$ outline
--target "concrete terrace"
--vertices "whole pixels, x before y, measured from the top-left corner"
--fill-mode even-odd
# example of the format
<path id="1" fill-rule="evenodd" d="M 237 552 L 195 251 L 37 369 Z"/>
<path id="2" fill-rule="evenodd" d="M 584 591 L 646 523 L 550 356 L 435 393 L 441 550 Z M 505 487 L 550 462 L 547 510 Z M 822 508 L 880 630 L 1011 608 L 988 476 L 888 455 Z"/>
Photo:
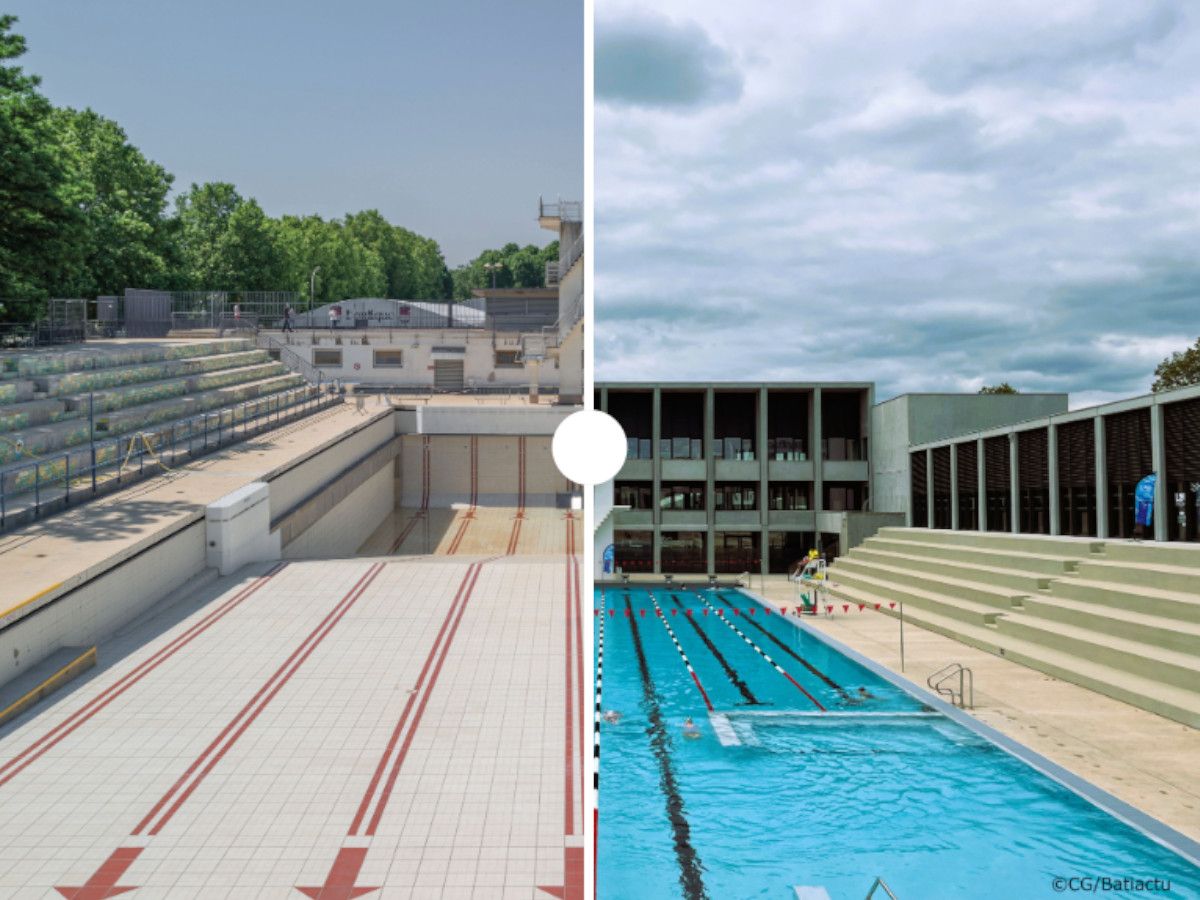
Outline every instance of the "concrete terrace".
<path id="1" fill-rule="evenodd" d="M 573 558 L 578 521 L 560 517 L 560 553 L 520 560 L 471 558 L 367 559 L 260 564 L 184 593 L 100 647 L 101 667 L 0 732 L 0 893 L 10 898 L 101 897 L 136 886 L 138 897 L 351 897 L 370 887 L 381 897 L 581 898 L 585 721 L 578 562 Z"/>

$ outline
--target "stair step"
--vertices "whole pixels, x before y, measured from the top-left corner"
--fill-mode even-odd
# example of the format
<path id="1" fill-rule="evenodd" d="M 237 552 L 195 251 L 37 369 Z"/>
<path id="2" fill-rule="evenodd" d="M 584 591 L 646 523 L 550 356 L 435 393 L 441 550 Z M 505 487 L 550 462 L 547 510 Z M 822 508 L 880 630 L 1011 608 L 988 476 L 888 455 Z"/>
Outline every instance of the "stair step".
<path id="1" fill-rule="evenodd" d="M 1047 575 L 1017 571 L 1010 568 L 990 566 L 936 559 L 931 557 L 922 557 L 917 561 L 910 555 L 868 548 L 865 544 L 851 550 L 845 558 L 855 559 L 860 558 L 900 567 L 906 565 L 919 565 L 921 570 L 988 584 L 999 587 L 1013 588 L 1024 593 L 1036 592 L 1049 586 L 1052 579 Z"/>
<path id="2" fill-rule="evenodd" d="M 229 385 L 282 373 L 284 366 L 267 358 L 263 352 L 249 352 L 216 357 L 205 357 L 205 361 L 219 358 L 231 365 L 207 370 L 181 374 L 161 380 L 135 383 L 89 394 L 74 395 L 66 399 L 68 406 L 86 414 L 90 397 L 97 414 L 104 413 Z"/>
<path id="3" fill-rule="evenodd" d="M 864 546 L 906 555 L 972 563 L 994 567 L 1009 568 L 1027 573 L 1058 575 L 1073 571 L 1080 559 L 1076 557 L 1061 556 L 1015 551 L 1002 551 L 991 548 L 983 549 L 954 544 L 943 544 L 887 538 L 876 536 L 864 541 Z"/>
<path id="4" fill-rule="evenodd" d="M 1099 539 L 990 532 L 885 526 L 877 533 L 887 538 L 937 545 L 964 546 L 979 549 L 992 549 L 1004 552 L 1031 553 L 1062 557 L 1087 557 L 1099 552 L 1104 542 Z"/>
<path id="5" fill-rule="evenodd" d="M 1196 577 L 1200 577 L 1200 544 L 1173 543 L 1169 544 L 1121 540 L 1108 540 L 1104 546 L 1104 554 L 1107 559 L 1119 562 L 1130 562 L 1138 565 L 1178 567 L 1192 571 Z M 1173 515 L 1175 511 L 1171 510 L 1167 513 Z"/>
<path id="6" fill-rule="evenodd" d="M 905 622 L 942 635 L 1055 677 L 1195 728 L 1200 728 L 1200 692 L 1170 685 L 1089 659 L 1076 656 L 984 626 L 973 625 L 925 610 L 905 607 Z M 865 591 L 835 587 L 830 592 L 849 602 L 870 604 L 882 603 L 881 613 L 897 618 L 898 613 L 887 608 L 887 599 Z"/>
<path id="7" fill-rule="evenodd" d="M 1081 562 L 1077 571 L 1078 577 L 1091 581 L 1116 583 L 1174 591 L 1200 593 L 1200 574 L 1190 567 L 1140 561 L 1100 559 Z"/>
<path id="8" fill-rule="evenodd" d="M 1135 609 L 1139 612 L 1190 623 L 1200 623 L 1200 594 L 1086 579 L 1075 575 L 1053 581 L 1049 592 L 1051 596 L 1090 603 L 1102 608 Z"/>
<path id="9" fill-rule="evenodd" d="M 140 385 L 163 382 L 179 377 L 207 373 L 254 363 L 267 361 L 267 353 L 252 348 L 226 353 L 174 358 L 127 366 L 111 366 L 98 369 L 51 375 L 34 379 L 39 388 L 49 396 L 62 397 L 70 396 L 75 402 L 86 405 L 88 393 L 108 393 L 122 389 L 135 389 Z"/>
<path id="10" fill-rule="evenodd" d="M 72 417 L 75 413 L 68 413 L 66 404 L 60 400 L 34 399 L 0 406 L 0 433 L 15 431 Z"/>
<path id="11" fill-rule="evenodd" d="M 1200 659 L 1200 623 L 1183 622 L 1177 619 L 1149 614 L 1140 610 L 1101 606 L 1087 601 L 1040 597 L 1027 599 L 1023 612 L 1036 617 L 1077 626 L 1112 636 L 1193 655 Z"/>
<path id="12" fill-rule="evenodd" d="M 932 609 L 945 615 L 980 624 L 993 624 L 1005 611 L 995 606 L 946 595 L 925 589 L 909 586 L 900 587 L 888 580 L 855 572 L 830 572 L 835 584 L 861 588 L 887 597 L 888 601 L 902 601 L 907 604 Z"/>
<path id="13" fill-rule="evenodd" d="M 885 581 L 891 579 L 898 583 L 993 607 L 1001 611 L 1006 611 L 1018 605 L 1027 593 L 1011 589 L 997 588 L 976 581 L 926 572 L 917 560 L 909 560 L 911 568 L 856 559 L 853 550 L 850 555 L 838 559 L 831 568 L 831 576 L 835 579 L 843 572 L 856 572 Z"/>
<path id="14" fill-rule="evenodd" d="M 1079 626 L 1050 621 L 1027 614 L 1015 613 L 1001 618 L 996 624 L 1000 632 L 1035 642 L 1144 677 L 1186 688 L 1200 685 L 1200 657 L 1124 638 L 1108 635 Z"/>

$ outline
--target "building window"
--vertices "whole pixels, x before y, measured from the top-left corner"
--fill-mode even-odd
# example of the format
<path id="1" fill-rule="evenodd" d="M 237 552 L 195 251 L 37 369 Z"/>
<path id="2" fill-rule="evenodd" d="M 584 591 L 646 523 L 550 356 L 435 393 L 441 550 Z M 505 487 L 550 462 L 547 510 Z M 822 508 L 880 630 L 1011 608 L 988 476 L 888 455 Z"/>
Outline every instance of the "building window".
<path id="1" fill-rule="evenodd" d="M 701 573 L 707 570 L 705 543 L 705 536 L 703 532 L 689 531 L 691 532 L 663 532 L 661 536 L 661 568 L 663 572 L 690 573 Z"/>
<path id="2" fill-rule="evenodd" d="M 624 482 L 617 482 L 614 486 L 615 504 L 628 507 L 633 510 L 652 510 L 652 483 Z"/>
<path id="3" fill-rule="evenodd" d="M 403 366 L 403 351 L 399 349 L 377 349 L 373 351 L 373 367 L 378 368 L 399 368 Z"/>
<path id="4" fill-rule="evenodd" d="M 705 509 L 704 490 L 703 484 L 680 484 L 678 485 L 663 485 L 661 489 L 660 508 L 674 510 L 702 511 Z"/>
<path id="5" fill-rule="evenodd" d="M 827 511 L 848 511 L 865 510 L 867 501 L 866 483 L 850 482 L 827 482 L 824 486 L 824 499 L 823 508 Z"/>
<path id="6" fill-rule="evenodd" d="M 520 350 L 503 350 L 497 349 L 494 354 L 494 366 L 497 368 L 523 368 L 523 364 L 519 359 Z"/>
<path id="7" fill-rule="evenodd" d="M 769 509 L 780 511 L 804 511 L 810 509 L 811 493 L 811 483 L 783 483 L 769 485 Z"/>
<path id="8" fill-rule="evenodd" d="M 653 532 L 647 531 L 616 530 L 614 534 L 614 554 L 616 567 L 625 572 L 651 572 L 653 568 Z"/>
<path id="9" fill-rule="evenodd" d="M 320 349 L 313 349 L 313 365 L 319 367 L 327 367 L 338 368 L 342 366 L 342 350 Z"/>
<path id="10" fill-rule="evenodd" d="M 757 497 L 758 493 L 758 485 L 754 483 L 720 483 L 715 486 L 715 494 L 714 501 L 716 510 L 750 511 L 758 509 Z"/>

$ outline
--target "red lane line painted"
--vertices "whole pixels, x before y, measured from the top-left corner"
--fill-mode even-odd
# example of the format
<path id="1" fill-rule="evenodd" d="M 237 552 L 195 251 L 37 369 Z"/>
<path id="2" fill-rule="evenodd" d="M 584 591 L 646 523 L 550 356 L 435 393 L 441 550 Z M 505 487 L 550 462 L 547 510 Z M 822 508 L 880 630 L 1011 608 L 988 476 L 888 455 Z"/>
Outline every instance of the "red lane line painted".
<path id="1" fill-rule="evenodd" d="M 296 889 L 315 900 L 349 900 L 379 889 L 378 887 L 355 886 L 366 856 L 367 847 L 342 847 L 338 853 L 325 884 L 320 886 L 298 887 Z"/>
<path id="2" fill-rule="evenodd" d="M 409 695 L 401 714 L 388 743 L 381 757 L 348 831 L 348 835 L 356 835 L 369 808 L 371 800 L 386 770 L 388 761 L 397 743 L 435 657 L 452 620 L 460 600 L 478 565 L 473 563 L 467 570 L 447 611 L 446 615 L 424 662 L 414 689 Z"/>
<path id="3" fill-rule="evenodd" d="M 475 515 L 477 509 L 478 487 L 478 436 L 471 436 L 469 446 L 470 489 L 469 506 L 468 510 L 461 522 L 458 530 L 447 551 L 448 555 L 453 555 L 458 552 L 469 526 Z"/>
<path id="4" fill-rule="evenodd" d="M 572 564 L 574 588 L 574 601 L 576 628 L 577 701 L 578 719 L 578 754 L 581 804 L 586 804 L 587 778 L 587 767 L 585 763 L 585 735 L 586 731 L 585 710 L 584 658 L 582 616 L 582 598 L 580 568 L 581 563 L 575 550 L 575 537 L 572 539 Z M 572 525 L 574 535 L 574 519 Z"/>
<path id="5" fill-rule="evenodd" d="M 136 889 L 136 886 L 117 886 L 117 882 L 141 853 L 144 848 L 138 847 L 121 847 L 116 849 L 89 880 L 85 885 L 77 887 L 58 886 L 54 888 L 68 900 L 104 900 Z"/>
<path id="6" fill-rule="evenodd" d="M 565 680 L 566 702 L 565 757 L 565 814 L 564 835 L 574 835 L 574 723 L 573 655 L 574 634 L 569 555 L 566 569 L 566 615 Z M 573 528 L 569 512 L 566 521 L 566 553 L 571 554 Z"/>
<path id="7" fill-rule="evenodd" d="M 29 765 L 72 733 L 112 702 L 260 589 L 288 564 L 280 563 L 205 616 L 95 697 L 20 753 L 0 766 L 0 786 L 4 785 Z"/>
<path id="8" fill-rule="evenodd" d="M 662 623 L 700 694 L 709 712 L 713 712 L 714 708 L 708 696 L 692 666 L 684 650 L 652 592 L 649 596 L 653 604 L 656 616 Z"/>
<path id="9" fill-rule="evenodd" d="M 389 548 L 388 554 L 393 555 L 398 551 L 420 520 L 425 519 L 429 507 L 430 493 L 430 477 L 429 473 L 430 461 L 430 436 L 425 434 L 422 438 L 422 460 L 421 471 L 422 493 L 420 506 L 416 512 Z"/>
<path id="10" fill-rule="evenodd" d="M 384 563 L 376 563 L 367 570 L 350 590 L 301 643 L 258 691 L 160 799 L 131 833 L 137 835 L 148 829 L 149 835 L 157 835 L 217 764 L 261 713 L 366 590 L 383 568 Z M 160 812 L 167 803 L 172 803 L 160 817 Z"/>
<path id="11" fill-rule="evenodd" d="M 366 830 L 366 834 L 373 836 L 376 832 L 397 780 L 405 759 L 448 654 L 484 564 L 480 563 L 476 565 L 471 582 L 467 587 L 450 630 L 442 646 L 442 650 L 434 668 L 431 673 L 426 689 L 414 713 L 412 723 L 401 747 L 377 802 L 375 812 Z"/>

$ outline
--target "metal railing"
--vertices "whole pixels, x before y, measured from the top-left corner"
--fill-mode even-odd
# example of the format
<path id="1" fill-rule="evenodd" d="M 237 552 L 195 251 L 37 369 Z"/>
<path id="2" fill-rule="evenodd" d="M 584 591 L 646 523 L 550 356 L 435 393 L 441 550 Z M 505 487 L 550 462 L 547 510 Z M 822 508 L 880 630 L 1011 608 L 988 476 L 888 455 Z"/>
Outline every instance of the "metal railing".
<path id="1" fill-rule="evenodd" d="M 947 665 L 927 678 L 927 685 L 939 695 L 949 697 L 951 703 L 963 709 L 974 708 L 973 689 L 973 673 L 971 669 L 963 667 L 960 663 L 955 662 Z M 952 685 L 947 686 L 947 682 L 951 682 L 956 676 L 958 680 L 958 688 L 957 693 Z"/>
<path id="2" fill-rule="evenodd" d="M 559 261 L 560 274 L 566 274 L 578 259 L 583 255 L 585 243 L 582 232 L 572 243 L 567 249 L 566 253 Z"/>
<path id="3" fill-rule="evenodd" d="M 271 356 L 280 362 L 291 371 L 300 375 L 309 383 L 319 387 L 324 380 L 324 374 L 321 370 L 295 351 L 289 346 L 270 335 L 258 334 L 256 345 L 261 349 L 266 349 Z"/>
<path id="4" fill-rule="evenodd" d="M 341 397 L 310 386 L 304 386 L 102 441 L 95 441 L 0 470 L 0 532 L 102 495 L 147 477 L 168 471 L 182 460 L 203 456 L 219 448 L 343 402 Z"/>
<path id="5" fill-rule="evenodd" d="M 583 205 L 582 201 L 564 201 L 560 198 L 553 202 L 547 202 L 539 196 L 539 211 L 538 218 L 556 218 L 566 222 L 582 222 Z"/>
<path id="6" fill-rule="evenodd" d="M 558 261 L 546 261 L 545 267 L 544 283 L 546 287 L 553 287 L 558 285 L 559 281 L 559 265 Z"/>
<path id="7" fill-rule="evenodd" d="M 892 900 L 899 900 L 881 876 L 877 876 L 875 879 L 864 900 L 872 900 L 877 890 L 882 890 Z"/>

